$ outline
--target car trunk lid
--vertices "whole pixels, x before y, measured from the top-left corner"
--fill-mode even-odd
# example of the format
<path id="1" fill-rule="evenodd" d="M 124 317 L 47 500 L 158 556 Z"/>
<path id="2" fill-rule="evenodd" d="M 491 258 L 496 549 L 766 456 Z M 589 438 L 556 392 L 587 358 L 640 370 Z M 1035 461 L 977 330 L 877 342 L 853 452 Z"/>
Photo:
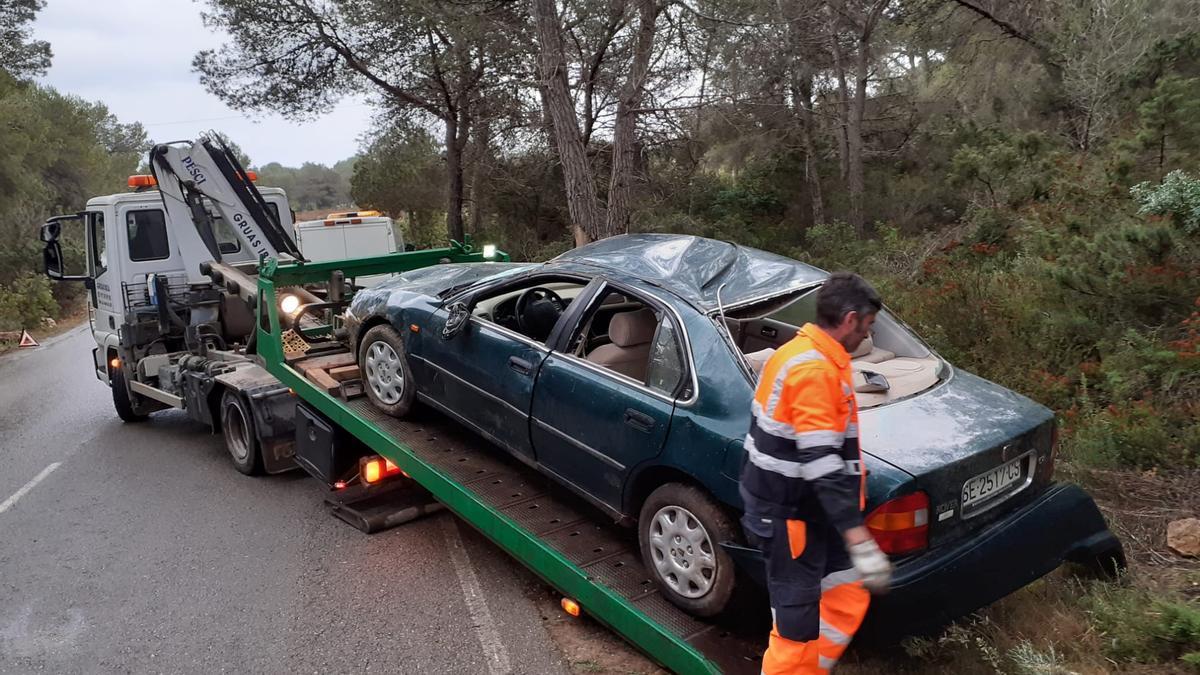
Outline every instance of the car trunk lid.
<path id="1" fill-rule="evenodd" d="M 930 504 L 929 522 L 930 546 L 960 537 L 1034 497 L 1049 483 L 1052 464 L 1053 415 L 1048 409 L 1027 398 L 964 371 L 948 368 L 947 377 L 940 385 L 910 398 L 861 412 L 861 430 L 863 451 L 913 475 L 916 488 L 928 493 Z"/>

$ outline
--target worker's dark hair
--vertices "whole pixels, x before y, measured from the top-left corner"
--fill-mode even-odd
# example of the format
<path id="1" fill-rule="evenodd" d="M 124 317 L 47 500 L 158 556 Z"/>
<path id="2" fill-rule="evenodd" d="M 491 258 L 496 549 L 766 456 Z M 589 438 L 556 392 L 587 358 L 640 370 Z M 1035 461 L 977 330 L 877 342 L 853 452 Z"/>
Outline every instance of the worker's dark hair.
<path id="1" fill-rule="evenodd" d="M 853 311 L 862 316 L 879 312 L 882 308 L 882 302 L 879 294 L 868 282 L 859 275 L 849 272 L 838 272 L 831 275 L 819 290 L 817 296 L 817 324 L 825 328 L 832 328 L 838 326 L 849 312 Z"/>

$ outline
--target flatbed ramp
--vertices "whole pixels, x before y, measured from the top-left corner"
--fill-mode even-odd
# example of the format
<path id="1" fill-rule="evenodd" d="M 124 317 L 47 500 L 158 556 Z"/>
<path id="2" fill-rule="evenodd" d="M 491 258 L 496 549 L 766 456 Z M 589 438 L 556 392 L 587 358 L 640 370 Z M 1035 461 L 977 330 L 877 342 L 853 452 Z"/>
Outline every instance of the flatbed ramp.
<path id="1" fill-rule="evenodd" d="M 347 402 L 328 397 L 329 401 L 352 417 L 377 429 L 387 442 L 368 444 L 403 468 L 449 508 L 565 594 L 579 602 L 585 612 L 604 623 L 664 665 L 680 673 L 706 672 L 755 673 L 760 671 L 763 632 L 743 636 L 734 628 L 699 620 L 674 606 L 659 592 L 641 558 L 631 532 L 608 522 L 592 507 L 437 411 L 419 405 L 412 419 L 395 419 L 375 409 L 364 396 Z M 441 478 L 433 483 L 418 474 L 424 468 Z"/>

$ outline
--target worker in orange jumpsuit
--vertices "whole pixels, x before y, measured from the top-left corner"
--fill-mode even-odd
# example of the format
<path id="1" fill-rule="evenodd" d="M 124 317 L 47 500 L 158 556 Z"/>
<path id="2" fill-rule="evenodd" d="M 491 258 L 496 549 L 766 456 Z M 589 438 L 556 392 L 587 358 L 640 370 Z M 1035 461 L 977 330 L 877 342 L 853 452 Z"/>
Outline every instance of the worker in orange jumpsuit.
<path id="1" fill-rule="evenodd" d="M 745 508 L 742 524 L 749 540 L 765 552 L 773 625 L 762 667 L 763 675 L 827 673 L 835 665 L 864 619 L 872 592 L 884 593 L 890 584 L 891 564 L 864 525 L 865 473 L 858 441 L 858 421 L 850 355 L 868 335 L 882 305 L 878 293 L 858 275 L 838 272 L 827 280 L 817 294 L 817 324 L 807 323 L 792 340 L 778 349 L 763 367 L 755 396 L 751 429 L 744 443 L 746 454 L 739 485 Z"/>

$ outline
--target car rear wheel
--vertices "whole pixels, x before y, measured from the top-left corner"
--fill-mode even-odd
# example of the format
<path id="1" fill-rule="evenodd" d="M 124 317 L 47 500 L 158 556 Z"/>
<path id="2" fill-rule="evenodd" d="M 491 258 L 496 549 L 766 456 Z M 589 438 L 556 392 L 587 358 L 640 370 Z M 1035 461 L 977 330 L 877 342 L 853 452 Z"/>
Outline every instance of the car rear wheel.
<path id="1" fill-rule="evenodd" d="M 644 563 L 660 589 L 671 602 L 697 616 L 713 616 L 724 610 L 733 594 L 736 574 L 732 559 L 718 544 L 737 538 L 735 523 L 728 513 L 701 489 L 680 483 L 667 483 L 654 491 L 643 504 L 638 521 L 639 542 Z"/>
<path id="2" fill-rule="evenodd" d="M 416 388 L 405 354 L 403 343 L 398 333 L 389 325 L 379 325 L 368 330 L 360 342 L 358 360 L 368 397 L 375 406 L 391 416 L 404 417 L 410 410 L 415 400 Z"/>

